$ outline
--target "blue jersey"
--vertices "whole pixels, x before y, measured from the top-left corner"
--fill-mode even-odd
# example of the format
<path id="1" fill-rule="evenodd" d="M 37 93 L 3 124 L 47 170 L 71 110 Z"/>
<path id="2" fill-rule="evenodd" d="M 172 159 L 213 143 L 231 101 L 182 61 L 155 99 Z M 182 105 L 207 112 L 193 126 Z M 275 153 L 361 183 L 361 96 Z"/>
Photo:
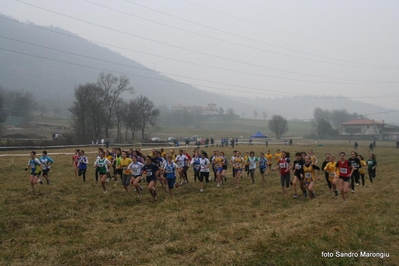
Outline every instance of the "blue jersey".
<path id="1" fill-rule="evenodd" d="M 166 178 L 175 178 L 176 176 L 175 171 L 177 167 L 178 166 L 174 163 L 173 162 L 169 164 L 167 161 L 164 165 L 164 170 L 166 174 Z"/>
<path id="2" fill-rule="evenodd" d="M 200 170 L 200 162 L 201 158 L 199 157 L 195 158 L 197 157 L 193 157 L 192 162 L 194 171 L 196 171 Z"/>
<path id="3" fill-rule="evenodd" d="M 259 158 L 259 162 L 258 160 L 259 164 L 259 168 L 261 169 L 265 169 L 267 164 L 267 159 L 265 158 Z"/>
<path id="4" fill-rule="evenodd" d="M 46 155 L 47 156 L 41 156 L 39 159 L 40 163 L 41 161 L 42 166 L 42 170 L 45 170 L 50 169 L 50 163 L 54 163 L 53 159 Z"/>
<path id="5" fill-rule="evenodd" d="M 78 166 L 80 170 L 84 170 L 87 169 L 88 160 L 86 156 L 79 156 L 78 161 Z"/>
<path id="6" fill-rule="evenodd" d="M 39 160 L 36 158 L 34 159 L 30 159 L 28 163 L 30 168 L 31 168 L 31 174 L 35 174 L 36 172 L 36 170 L 37 166 L 41 164 Z"/>

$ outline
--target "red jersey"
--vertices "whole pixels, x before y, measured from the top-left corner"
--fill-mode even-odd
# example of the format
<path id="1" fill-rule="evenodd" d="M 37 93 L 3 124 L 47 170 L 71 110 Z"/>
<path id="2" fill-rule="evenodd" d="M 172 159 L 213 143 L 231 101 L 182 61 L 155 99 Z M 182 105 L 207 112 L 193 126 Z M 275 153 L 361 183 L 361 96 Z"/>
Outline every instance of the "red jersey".
<path id="1" fill-rule="evenodd" d="M 74 162 L 77 167 L 78 165 L 79 159 L 79 155 L 77 154 L 75 154 L 72 159 L 73 159 Z"/>
<path id="2" fill-rule="evenodd" d="M 284 158 L 286 159 L 280 159 L 279 162 L 279 167 L 280 175 L 285 175 L 289 174 L 289 171 L 288 170 L 290 166 L 289 167 L 290 159 L 288 158 Z"/>
<path id="3" fill-rule="evenodd" d="M 347 159 L 343 163 L 340 159 L 336 164 L 336 167 L 339 172 L 339 176 L 341 177 L 345 177 L 346 178 L 350 177 L 351 171 L 351 167 Z"/>

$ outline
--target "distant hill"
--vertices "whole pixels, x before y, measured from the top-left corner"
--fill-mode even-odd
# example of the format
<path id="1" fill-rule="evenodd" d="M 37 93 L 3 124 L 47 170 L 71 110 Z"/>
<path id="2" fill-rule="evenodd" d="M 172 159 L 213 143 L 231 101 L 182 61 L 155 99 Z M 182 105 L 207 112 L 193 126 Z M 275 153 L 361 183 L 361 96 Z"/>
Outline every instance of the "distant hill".
<path id="1" fill-rule="evenodd" d="M 22 90 L 34 92 L 39 101 L 51 102 L 63 109 L 65 114 L 73 101 L 73 90 L 77 85 L 89 82 L 95 82 L 101 70 L 113 70 L 115 75 L 120 76 L 119 72 L 128 74 L 131 84 L 135 89 L 135 95 L 126 95 L 127 99 L 142 95 L 147 96 L 158 105 L 164 104 L 169 108 L 177 104 L 205 106 L 211 102 L 224 109 L 233 108 L 237 114 L 252 118 L 254 109 L 258 111 L 260 120 L 262 111 L 266 111 L 269 118 L 274 114 L 280 114 L 288 118 L 307 119 L 312 118 L 314 107 L 338 109 L 345 108 L 350 112 L 365 113 L 383 112 L 388 110 L 375 106 L 342 98 L 332 98 L 328 97 L 310 98 L 252 99 L 222 95 L 204 91 L 187 84 L 179 83 L 170 78 L 148 68 L 137 62 L 99 45 L 90 42 L 72 33 L 56 27 L 40 27 L 34 24 L 27 25 L 0 13 L 0 35 L 5 37 L 70 52 L 69 54 L 23 43 L 0 37 L 0 87 L 11 90 Z M 100 61 L 73 55 L 73 53 L 104 60 Z M 58 61 L 50 61 L 42 57 L 50 58 Z M 113 61 L 119 64 L 108 63 L 103 61 Z M 19 53 L 8 52 L 4 50 L 13 50 Z M 82 67 L 81 65 L 87 65 L 95 68 Z M 23 54 L 31 54 L 37 57 L 28 56 Z M 396 117 L 390 121 L 396 121 Z M 69 62 L 74 64 L 62 63 Z"/>

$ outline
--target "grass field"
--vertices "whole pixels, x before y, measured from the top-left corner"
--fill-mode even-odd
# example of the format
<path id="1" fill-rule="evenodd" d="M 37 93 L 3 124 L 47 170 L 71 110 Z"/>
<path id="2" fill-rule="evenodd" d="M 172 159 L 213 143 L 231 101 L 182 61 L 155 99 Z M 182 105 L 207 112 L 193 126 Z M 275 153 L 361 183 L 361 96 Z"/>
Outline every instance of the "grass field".
<path id="1" fill-rule="evenodd" d="M 230 168 L 227 174 L 228 180 L 222 188 L 217 188 L 215 183 L 205 184 L 205 193 L 199 193 L 198 184 L 194 184 L 191 168 L 189 172 L 190 183 L 177 189 L 176 196 L 172 198 L 158 186 L 158 201 L 153 203 L 147 191 L 140 201 L 134 192 L 125 193 L 121 186 L 109 186 L 109 194 L 103 194 L 100 185 L 94 181 L 94 169 L 90 168 L 88 172 L 89 180 L 85 183 L 73 175 L 70 155 L 65 155 L 69 150 L 50 151 L 63 154 L 49 155 L 56 161 L 50 173 L 51 185 L 38 185 L 35 193 L 30 192 L 28 174 L 24 169 L 29 157 L 14 157 L 14 165 L 11 165 L 11 156 L 0 157 L 2 177 L 0 200 L 0 265 L 346 265 L 399 265 L 399 259 L 399 186 L 397 171 L 397 150 L 388 142 L 379 142 L 375 152 L 379 163 L 376 177 L 372 185 L 366 178 L 366 187 L 356 186 L 355 193 L 349 195 L 349 199 L 345 204 L 340 197 L 336 198 L 328 191 L 323 174 L 315 186 L 317 198 L 313 200 L 301 197 L 294 201 L 291 187 L 288 196 L 282 195 L 277 172 L 271 172 L 264 184 L 256 171 L 257 183 L 252 184 L 246 175 L 242 181 L 243 187 L 237 190 L 232 182 Z M 292 152 L 313 149 L 321 162 L 326 151 L 337 155 L 341 150 L 350 153 L 352 147 L 343 141 L 330 141 L 321 147 L 305 143 L 292 146 L 268 146 L 273 152 L 278 148 Z M 332 252 L 384 252 L 390 255 L 385 258 L 324 258 L 321 252 Z M 253 150 L 257 153 L 265 150 L 264 146 L 237 146 L 242 152 Z M 367 155 L 367 145 L 361 143 L 359 151 L 363 156 Z M 231 156 L 232 148 L 224 148 L 227 158 Z M 95 154 L 88 154 L 90 165 L 94 160 Z M 27 152 L 15 150 L 15 154 Z"/>

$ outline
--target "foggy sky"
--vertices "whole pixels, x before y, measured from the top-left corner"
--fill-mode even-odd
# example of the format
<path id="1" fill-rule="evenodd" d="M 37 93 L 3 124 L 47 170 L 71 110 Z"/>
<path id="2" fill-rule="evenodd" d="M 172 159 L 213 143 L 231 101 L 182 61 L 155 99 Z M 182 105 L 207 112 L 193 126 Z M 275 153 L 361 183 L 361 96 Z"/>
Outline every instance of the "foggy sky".
<path id="1" fill-rule="evenodd" d="M 1 12 L 24 22 L 28 21 L 45 26 L 53 25 L 70 31 L 90 40 L 107 43 L 140 51 L 136 52 L 108 47 L 154 70 L 187 77 L 170 77 L 195 86 L 201 89 L 219 93 L 250 97 L 275 97 L 301 95 L 339 95 L 389 108 L 396 109 L 399 96 L 399 38 L 397 26 L 399 22 L 399 1 L 372 1 L 368 0 L 346 1 L 293 0 L 289 1 L 241 0 L 173 0 L 116 0 L 112 1 L 98 0 L 73 0 L 67 1 L 55 0 L 20 0 L 27 3 L 104 26 L 100 27 L 65 17 L 61 15 L 35 8 L 17 1 L 0 0 Z M 188 62 L 231 70 L 228 71 L 170 60 L 160 57 L 170 57 Z M 151 56 L 144 53 L 161 56 Z"/>

